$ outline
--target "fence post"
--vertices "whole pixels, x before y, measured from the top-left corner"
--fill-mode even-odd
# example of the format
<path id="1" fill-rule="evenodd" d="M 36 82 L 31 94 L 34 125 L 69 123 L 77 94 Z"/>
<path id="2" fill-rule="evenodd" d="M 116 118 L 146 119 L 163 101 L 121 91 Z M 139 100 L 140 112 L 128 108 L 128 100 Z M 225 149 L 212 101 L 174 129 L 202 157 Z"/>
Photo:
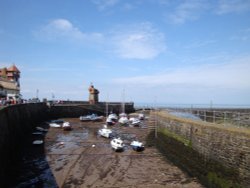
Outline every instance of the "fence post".
<path id="1" fill-rule="evenodd" d="M 215 111 L 213 111 L 213 123 L 215 123 Z"/>
<path id="2" fill-rule="evenodd" d="M 157 113 L 157 109 L 155 109 L 155 138 L 157 138 L 158 137 L 157 132 L 158 120 Z"/>
<path id="3" fill-rule="evenodd" d="M 206 123 L 206 110 L 204 110 L 204 120 Z"/>
<path id="4" fill-rule="evenodd" d="M 238 119 L 237 119 L 239 127 L 241 125 L 240 112 L 238 114 Z"/>
<path id="5" fill-rule="evenodd" d="M 226 122 L 226 112 L 224 112 L 224 125 Z"/>

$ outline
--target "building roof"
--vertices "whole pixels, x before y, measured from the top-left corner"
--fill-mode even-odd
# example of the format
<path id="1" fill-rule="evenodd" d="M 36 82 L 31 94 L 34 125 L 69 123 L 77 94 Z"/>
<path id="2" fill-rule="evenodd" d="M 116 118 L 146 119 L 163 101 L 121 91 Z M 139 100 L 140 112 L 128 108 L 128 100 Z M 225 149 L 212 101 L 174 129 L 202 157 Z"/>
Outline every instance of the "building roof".
<path id="1" fill-rule="evenodd" d="M 0 87 L 7 89 L 15 90 L 19 90 L 21 89 L 17 86 L 16 82 L 9 81 L 5 80 L 0 80 Z"/>
<path id="2" fill-rule="evenodd" d="M 16 72 L 20 73 L 19 69 L 13 64 L 12 66 L 7 69 L 8 71 L 12 72 Z"/>

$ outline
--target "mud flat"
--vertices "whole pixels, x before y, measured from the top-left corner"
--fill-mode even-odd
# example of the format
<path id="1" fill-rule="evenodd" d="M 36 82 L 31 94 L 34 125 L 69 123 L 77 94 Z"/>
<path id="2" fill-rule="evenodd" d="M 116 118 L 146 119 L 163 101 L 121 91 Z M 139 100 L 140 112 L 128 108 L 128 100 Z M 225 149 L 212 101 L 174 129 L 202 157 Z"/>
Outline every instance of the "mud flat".
<path id="1" fill-rule="evenodd" d="M 133 138 L 145 141 L 145 138 L 148 133 L 147 122 L 141 127 L 127 127 L 113 126 L 112 128 L 116 131 L 118 135 L 124 139 L 127 146 L 123 152 L 115 152 L 111 149 L 110 140 L 97 135 L 97 130 L 102 127 L 103 123 L 95 122 L 82 123 L 77 119 L 64 119 L 72 123 L 74 129 L 70 132 L 63 132 L 62 130 L 54 129 L 50 129 L 49 133 L 46 136 L 46 154 L 49 165 L 59 187 L 167 187 L 202 187 L 196 180 L 189 177 L 183 172 L 169 162 L 166 161 L 156 149 L 152 147 L 148 147 L 142 152 L 136 152 L 131 149 L 129 144 Z"/>
<path id="2" fill-rule="evenodd" d="M 109 139 L 102 137 L 97 134 L 98 129 L 103 127 L 104 122 L 80 122 L 78 118 L 63 119 L 70 122 L 74 130 L 66 132 L 59 128 L 50 128 L 48 132 L 44 137 L 45 142 L 43 151 L 37 152 L 37 147 L 28 151 L 33 152 L 33 159 L 24 159 L 24 162 L 32 164 L 32 168 L 28 172 L 34 176 L 23 175 L 16 187 L 35 185 L 39 187 L 156 187 L 169 187 L 173 188 L 186 187 L 194 187 L 192 188 L 204 187 L 194 178 L 190 177 L 184 172 L 167 160 L 159 153 L 155 147 L 146 147 L 145 151 L 139 152 L 133 151 L 129 144 L 135 138 L 145 143 L 145 139 L 149 132 L 148 127 L 151 121 L 145 120 L 141 127 L 128 127 L 114 126 L 110 127 L 125 141 L 126 146 L 124 152 L 114 152 L 111 148 Z"/>

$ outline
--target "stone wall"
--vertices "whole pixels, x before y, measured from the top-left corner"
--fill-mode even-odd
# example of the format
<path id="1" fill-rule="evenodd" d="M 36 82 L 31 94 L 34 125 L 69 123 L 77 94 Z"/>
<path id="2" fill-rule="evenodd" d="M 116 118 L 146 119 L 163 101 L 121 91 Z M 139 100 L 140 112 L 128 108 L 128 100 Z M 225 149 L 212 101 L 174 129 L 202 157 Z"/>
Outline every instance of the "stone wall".
<path id="1" fill-rule="evenodd" d="M 22 154 L 22 148 L 28 135 L 31 135 L 32 130 L 39 122 L 44 121 L 48 117 L 47 110 L 47 106 L 42 103 L 38 103 L 34 104 L 25 104 L 6 107 L 0 110 L 0 154 L 1 152 L 0 159 L 0 187 L 5 187 L 7 181 L 11 181 L 12 177 L 14 176 L 18 166 L 18 162 Z"/>
<path id="2" fill-rule="evenodd" d="M 50 107 L 49 110 L 50 118 L 73 117 L 79 117 L 83 115 L 87 115 L 93 113 L 95 113 L 99 115 L 105 115 L 106 111 L 106 103 L 99 103 L 97 104 L 92 105 L 90 104 L 58 104 Z M 109 113 L 111 111 L 118 114 L 121 113 L 121 103 L 109 103 L 108 105 L 108 109 Z M 134 108 L 134 104 L 132 103 L 125 103 L 125 112 L 127 113 L 131 113 L 135 111 Z"/>
<path id="3" fill-rule="evenodd" d="M 195 121 L 176 117 L 168 114 L 164 112 L 158 112 L 158 122 L 159 126 L 164 127 L 176 134 L 181 136 L 190 141 L 190 146 L 207 160 L 211 159 L 218 162 L 227 168 L 236 170 L 238 172 L 240 180 L 246 188 L 250 183 L 250 130 L 245 128 L 224 127 L 220 125 L 198 121 Z M 185 155 L 185 153 L 182 154 Z"/>

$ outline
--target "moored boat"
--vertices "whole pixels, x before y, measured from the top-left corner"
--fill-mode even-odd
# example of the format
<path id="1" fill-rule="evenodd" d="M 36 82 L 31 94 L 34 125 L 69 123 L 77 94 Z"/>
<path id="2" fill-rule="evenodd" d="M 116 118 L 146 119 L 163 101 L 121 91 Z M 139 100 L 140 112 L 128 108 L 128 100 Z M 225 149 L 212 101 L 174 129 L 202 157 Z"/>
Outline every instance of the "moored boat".
<path id="1" fill-rule="evenodd" d="M 116 123 L 117 122 L 108 117 L 106 120 L 106 124 L 109 125 L 115 125 Z"/>
<path id="2" fill-rule="evenodd" d="M 123 151 L 125 146 L 123 142 L 124 141 L 120 139 L 122 138 L 116 138 L 112 139 L 110 143 L 113 150 L 114 149 L 116 151 Z"/>
<path id="3" fill-rule="evenodd" d="M 130 124 L 133 126 L 139 126 L 141 122 L 138 118 L 135 118 L 133 117 L 129 119 Z"/>
<path id="4" fill-rule="evenodd" d="M 79 117 L 80 121 L 102 121 L 103 120 L 103 116 L 99 116 L 96 114 L 90 114 L 92 115 L 81 116 Z"/>
<path id="5" fill-rule="evenodd" d="M 72 130 L 72 127 L 69 122 L 65 122 L 65 124 L 64 122 L 62 126 L 63 130 L 68 131 Z"/>
<path id="6" fill-rule="evenodd" d="M 118 120 L 118 118 L 116 114 L 112 113 L 110 114 L 109 115 L 107 119 L 111 119 L 112 121 L 117 122 Z"/>
<path id="7" fill-rule="evenodd" d="M 102 136 L 107 138 L 111 138 L 112 136 L 112 130 L 107 128 L 107 127 L 105 124 L 103 128 L 98 130 L 98 134 Z"/>
<path id="8" fill-rule="evenodd" d="M 128 118 L 126 117 L 122 117 L 117 121 L 122 125 L 127 125 L 129 122 Z"/>
<path id="9" fill-rule="evenodd" d="M 61 125 L 56 123 L 50 123 L 49 125 L 50 127 L 59 128 L 61 127 Z"/>
<path id="10" fill-rule="evenodd" d="M 33 140 L 33 145 L 39 145 L 43 144 L 43 140 L 35 140 L 34 142 Z"/>
<path id="11" fill-rule="evenodd" d="M 144 150 L 144 146 L 142 142 L 136 141 L 132 141 L 130 145 L 132 146 L 133 150 L 138 151 L 143 151 Z"/>
<path id="12" fill-rule="evenodd" d="M 145 119 L 145 115 L 142 113 L 138 114 L 139 121 L 140 120 L 144 120 Z"/>

